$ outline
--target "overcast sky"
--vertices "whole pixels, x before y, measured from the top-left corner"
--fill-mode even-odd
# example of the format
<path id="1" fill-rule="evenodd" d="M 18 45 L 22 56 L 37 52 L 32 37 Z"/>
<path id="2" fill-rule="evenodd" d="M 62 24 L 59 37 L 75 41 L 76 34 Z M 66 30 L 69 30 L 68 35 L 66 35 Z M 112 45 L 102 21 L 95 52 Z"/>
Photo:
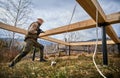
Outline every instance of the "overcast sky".
<path id="1" fill-rule="evenodd" d="M 33 18 L 30 23 L 33 21 L 36 21 L 36 18 L 43 18 L 45 22 L 44 23 L 41 28 L 45 31 L 50 29 L 59 27 L 63 26 L 68 25 L 69 22 L 72 14 L 73 9 L 76 3 L 76 1 L 74 0 L 32 0 L 33 6 L 32 5 L 33 10 L 32 17 Z M 120 5 L 120 0 L 98 0 L 105 13 L 106 14 L 110 14 L 116 12 L 120 12 L 119 3 Z M 74 16 L 71 23 L 73 23 L 89 19 L 91 18 L 82 8 L 77 2 L 77 5 Z M 94 27 L 94 29 L 90 29 L 78 31 L 80 33 L 78 34 L 80 38 L 79 37 L 79 41 L 88 40 L 95 38 L 96 38 L 95 29 Z M 112 25 L 115 30 L 116 34 L 120 36 L 120 24 L 114 24 L 116 25 Z M 63 40 L 63 34 L 59 35 L 58 35 L 52 36 L 52 37 Z M 99 28 L 99 37 L 101 37 L 101 31 Z"/>

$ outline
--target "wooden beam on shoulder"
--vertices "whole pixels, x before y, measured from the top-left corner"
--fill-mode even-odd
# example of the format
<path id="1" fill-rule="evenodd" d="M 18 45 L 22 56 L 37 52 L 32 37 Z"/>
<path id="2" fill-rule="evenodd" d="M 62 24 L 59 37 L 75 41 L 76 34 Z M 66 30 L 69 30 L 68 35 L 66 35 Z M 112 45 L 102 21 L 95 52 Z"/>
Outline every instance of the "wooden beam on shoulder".
<path id="1" fill-rule="evenodd" d="M 23 29 L 13 26 L 0 22 L 0 28 L 6 30 L 18 33 L 26 35 L 27 33 L 27 31 Z"/>
<path id="2" fill-rule="evenodd" d="M 25 35 L 27 34 L 27 31 L 23 29 L 9 25 L 5 24 L 1 22 L 0 23 L 0 28 L 10 31 L 18 33 Z M 53 38 L 49 37 L 41 37 L 39 38 L 43 39 L 57 43 L 65 45 L 69 45 L 69 43 L 65 42 L 64 41 Z"/>

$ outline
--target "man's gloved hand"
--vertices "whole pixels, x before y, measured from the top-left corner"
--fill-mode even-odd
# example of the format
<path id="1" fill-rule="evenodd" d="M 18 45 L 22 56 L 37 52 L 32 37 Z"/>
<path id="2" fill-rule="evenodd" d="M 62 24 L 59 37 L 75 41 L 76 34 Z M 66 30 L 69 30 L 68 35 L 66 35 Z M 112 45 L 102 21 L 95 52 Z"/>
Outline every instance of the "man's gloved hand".
<path id="1" fill-rule="evenodd" d="M 43 33 L 45 32 L 40 29 L 37 30 L 37 35 L 41 34 L 39 33 Z"/>
<path id="2" fill-rule="evenodd" d="M 41 33 L 45 33 L 42 29 L 41 32 Z"/>

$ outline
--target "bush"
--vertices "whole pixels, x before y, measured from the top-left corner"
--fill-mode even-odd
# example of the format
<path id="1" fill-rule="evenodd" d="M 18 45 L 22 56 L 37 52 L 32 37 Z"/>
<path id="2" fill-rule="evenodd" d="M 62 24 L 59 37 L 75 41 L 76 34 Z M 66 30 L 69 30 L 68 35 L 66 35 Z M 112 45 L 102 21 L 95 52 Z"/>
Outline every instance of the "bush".
<path id="1" fill-rule="evenodd" d="M 1 52 L 0 55 L 0 62 L 9 62 L 15 58 L 15 56 L 20 52 L 18 50 L 14 49 L 11 50 L 7 48 L 3 48 L 0 52 Z"/>

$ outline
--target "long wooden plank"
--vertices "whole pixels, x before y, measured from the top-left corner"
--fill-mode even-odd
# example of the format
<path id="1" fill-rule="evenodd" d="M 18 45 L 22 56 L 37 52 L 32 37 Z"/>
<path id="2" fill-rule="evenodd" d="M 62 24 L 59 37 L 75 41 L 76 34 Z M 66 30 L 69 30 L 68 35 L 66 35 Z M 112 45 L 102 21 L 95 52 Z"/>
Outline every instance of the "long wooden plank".
<path id="1" fill-rule="evenodd" d="M 97 18 L 99 18 L 98 22 L 100 23 L 105 21 L 106 19 L 105 13 L 103 11 L 99 4 L 96 0 L 83 0 L 85 1 L 79 0 L 75 0 L 82 6 L 80 7 L 84 7 L 83 8 L 95 21 L 96 17 L 96 9 L 97 7 L 99 17 Z"/>
<path id="2" fill-rule="evenodd" d="M 0 28 L 11 31 L 22 34 L 26 35 L 27 31 L 23 29 L 9 25 L 5 24 L 0 22 Z M 68 43 L 60 40 L 49 37 L 42 37 L 38 36 L 42 39 L 43 39 L 54 42 L 65 45 L 70 45 Z"/>
<path id="3" fill-rule="evenodd" d="M 51 37 L 46 37 L 48 36 L 44 37 L 40 37 L 40 38 L 53 42 L 58 43 L 64 45 L 68 45 L 70 44 L 61 40 L 56 39 Z"/>
<path id="4" fill-rule="evenodd" d="M 69 24 L 69 28 L 68 30 L 68 25 L 56 28 L 50 30 L 44 31 L 46 32 L 40 35 L 41 37 L 46 36 L 58 34 L 62 33 L 75 31 L 78 30 L 86 29 L 95 27 L 96 22 L 95 24 L 94 20 L 90 19 L 90 20 L 83 21 L 71 24 L 70 26 Z"/>
<path id="5" fill-rule="evenodd" d="M 95 27 L 96 24 L 94 20 L 92 19 L 88 19 L 90 20 L 87 20 L 75 23 L 69 25 L 69 29 L 68 30 L 68 25 L 64 26 L 63 26 L 49 30 L 45 31 L 46 32 L 40 35 L 41 37 L 53 35 L 57 34 L 61 34 L 62 33 L 75 31 L 80 30 L 91 28 Z M 112 13 L 114 14 L 107 15 L 107 22 L 110 24 L 120 23 L 120 18 L 119 20 L 120 16 L 120 12 L 116 12 L 118 13 Z"/>
<path id="6" fill-rule="evenodd" d="M 120 23 L 120 12 L 115 12 L 117 13 L 114 13 L 107 15 L 107 17 L 106 21 L 111 24 L 113 24 Z"/>
<path id="7" fill-rule="evenodd" d="M 77 1 L 84 9 L 94 20 L 95 22 L 96 20 L 96 10 L 98 10 L 98 19 L 99 17 L 98 23 L 102 23 L 107 22 L 107 20 L 105 14 L 97 1 L 98 0 L 87 0 L 81 1 L 83 0 L 77 0 Z M 108 31 L 106 31 L 108 35 L 108 37 L 109 35 L 111 39 L 116 43 L 120 43 L 120 41 L 118 37 L 113 29 L 111 25 L 107 26 L 106 29 Z"/>
<path id="8" fill-rule="evenodd" d="M 75 46 L 84 45 L 95 45 L 96 43 L 96 41 L 89 41 L 91 42 L 87 41 L 85 42 L 80 42 L 74 43 L 70 43 L 71 46 Z M 115 44 L 114 41 L 110 40 L 107 40 L 107 44 Z M 102 41 L 98 41 L 98 45 L 101 45 L 102 43 Z"/>

